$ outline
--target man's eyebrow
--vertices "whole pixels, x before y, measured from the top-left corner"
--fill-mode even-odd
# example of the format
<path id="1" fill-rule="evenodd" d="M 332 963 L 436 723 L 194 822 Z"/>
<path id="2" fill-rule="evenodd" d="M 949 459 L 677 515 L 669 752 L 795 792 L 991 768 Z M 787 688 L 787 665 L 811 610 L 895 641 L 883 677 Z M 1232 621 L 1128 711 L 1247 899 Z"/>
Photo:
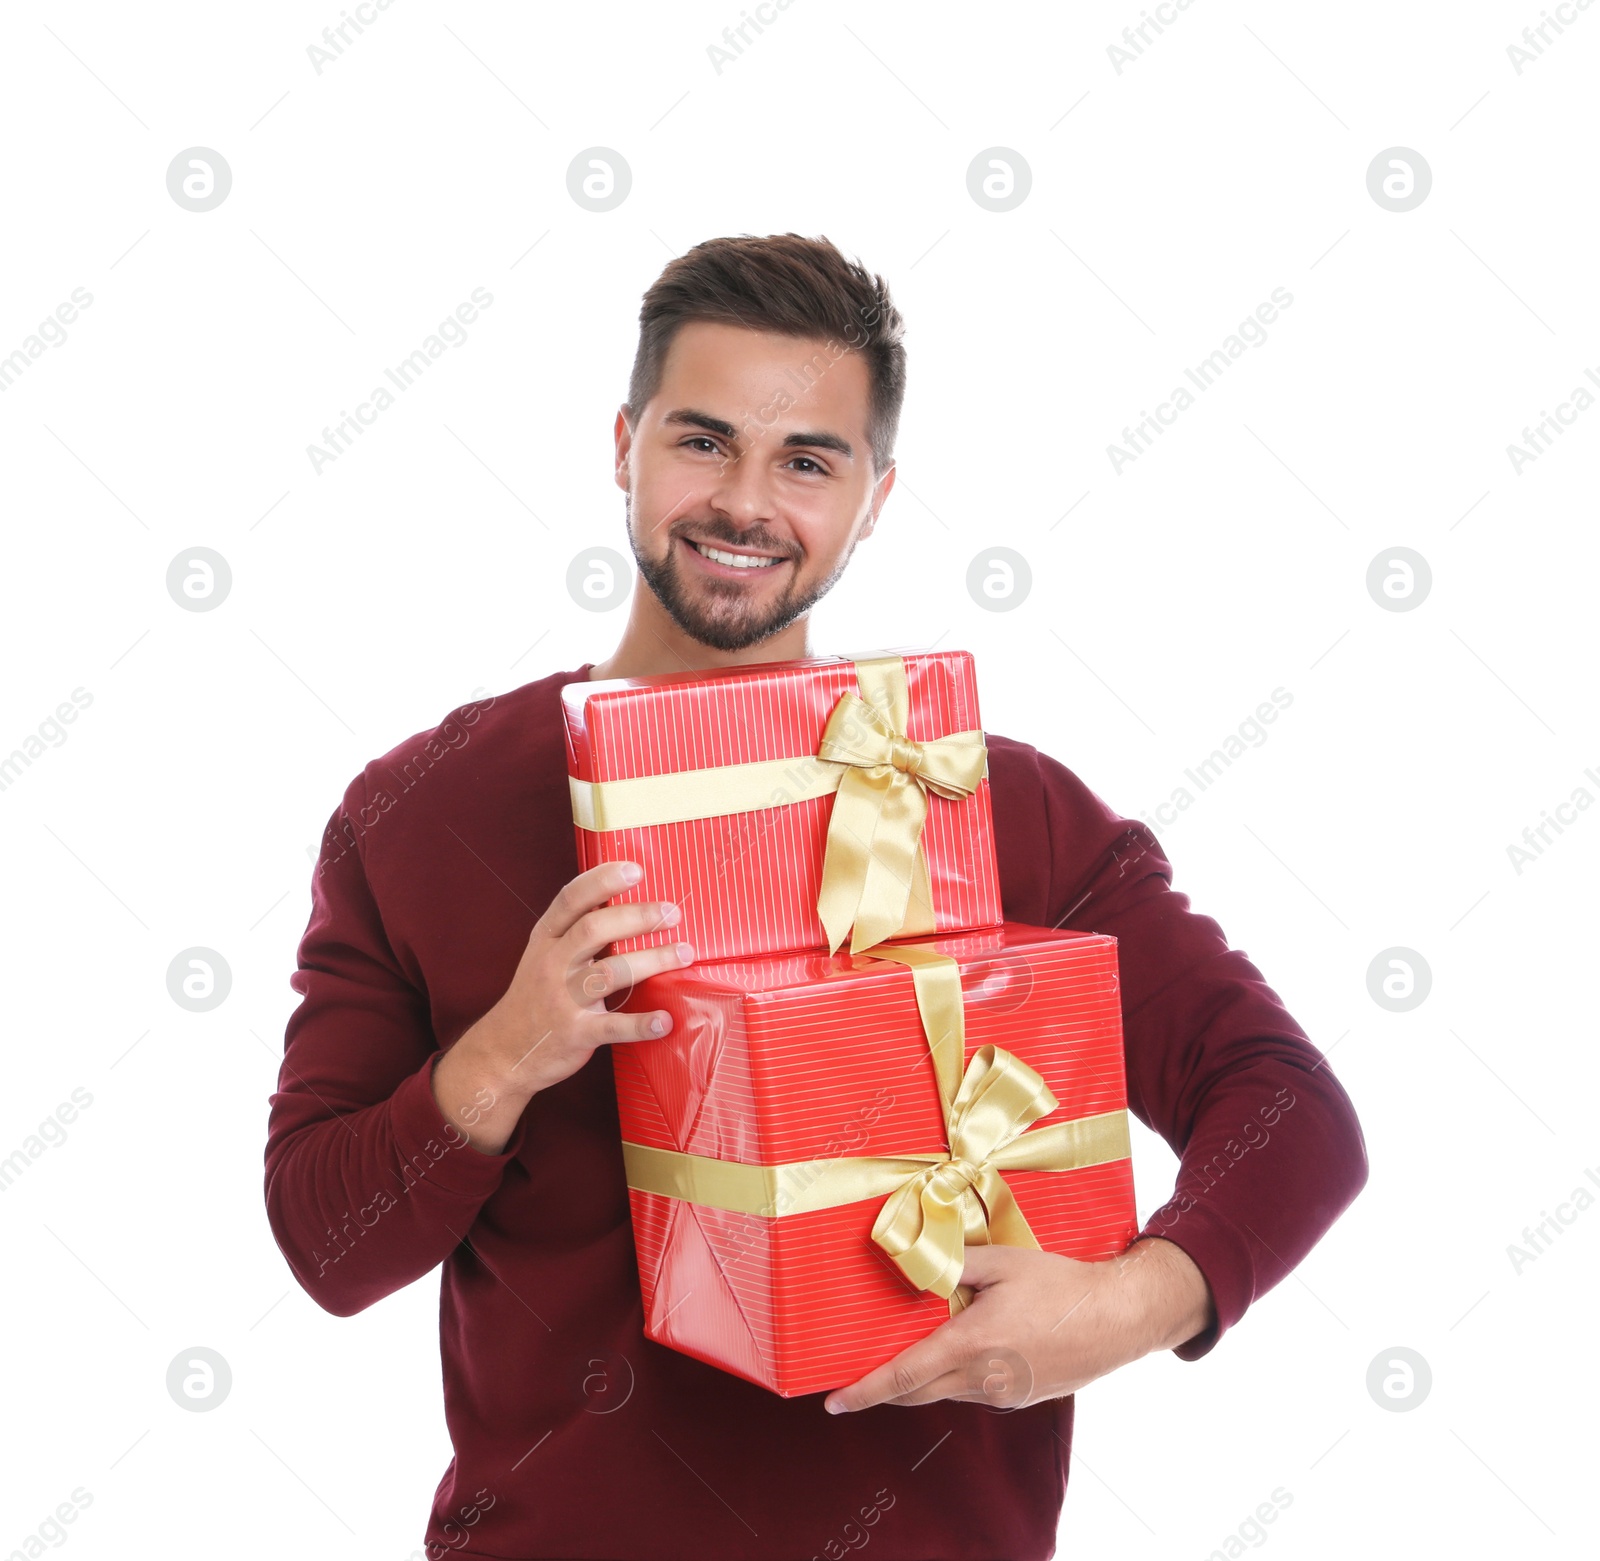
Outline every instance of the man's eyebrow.
<path id="1" fill-rule="evenodd" d="M 739 433 L 735 426 L 725 420 L 692 408 L 679 408 L 668 413 L 662 418 L 663 425 L 697 427 L 716 434 L 731 442 L 738 443 Z M 846 459 L 853 459 L 854 453 L 851 443 L 838 435 L 823 431 L 801 431 L 788 434 L 783 441 L 783 448 L 809 447 L 833 450 Z"/>

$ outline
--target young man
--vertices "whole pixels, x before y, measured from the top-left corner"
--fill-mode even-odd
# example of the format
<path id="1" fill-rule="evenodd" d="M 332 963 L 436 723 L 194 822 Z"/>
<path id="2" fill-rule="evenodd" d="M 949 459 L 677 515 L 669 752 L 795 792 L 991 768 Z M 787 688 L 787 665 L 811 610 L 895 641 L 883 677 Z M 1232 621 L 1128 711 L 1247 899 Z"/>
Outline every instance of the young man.
<path id="1" fill-rule="evenodd" d="M 462 708 L 366 767 L 333 815 L 317 871 L 266 1150 L 266 1201 L 274 1234 L 301 1285 L 328 1311 L 349 1316 L 443 1264 L 441 1318 L 445 1408 L 456 1456 L 436 1492 L 427 1532 L 429 1556 L 799 1561 L 866 1543 L 879 1561 L 1031 1561 L 1052 1555 L 1065 1488 L 1075 1389 L 1157 1349 L 1195 1361 L 1306 1254 L 1366 1182 L 1365 1146 L 1348 1096 L 1257 969 L 1170 885 L 1171 865 L 1148 829 L 1116 814 L 1069 769 L 1025 743 L 986 733 L 1005 915 L 1014 920 L 1115 934 L 1119 941 L 1130 1108 L 1182 1156 L 1176 1192 L 1123 1257 L 1097 1265 L 1003 1245 L 967 1249 L 973 1303 L 918 1344 L 832 1394 L 787 1399 L 644 1338 L 609 1048 L 665 1031 L 667 1015 L 607 1010 L 635 981 L 694 959 L 684 944 L 606 958 L 611 942 L 676 918 L 670 904 L 609 905 L 630 878 L 627 863 L 578 873 L 557 694 L 571 680 L 730 666 L 811 655 L 806 616 L 873 528 L 894 483 L 893 446 L 906 375 L 901 322 L 884 285 L 824 242 L 791 235 L 711 240 L 671 263 L 645 296 L 629 398 L 615 422 L 616 472 L 642 582 L 612 655 Z"/>

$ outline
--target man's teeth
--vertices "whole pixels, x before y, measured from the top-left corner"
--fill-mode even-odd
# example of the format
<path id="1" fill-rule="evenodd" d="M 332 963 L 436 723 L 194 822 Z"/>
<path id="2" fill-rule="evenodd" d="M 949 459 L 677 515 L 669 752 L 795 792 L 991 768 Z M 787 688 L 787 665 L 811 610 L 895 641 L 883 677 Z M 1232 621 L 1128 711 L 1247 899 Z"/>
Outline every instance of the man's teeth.
<path id="1" fill-rule="evenodd" d="M 780 561 L 778 558 L 733 553 L 693 541 L 692 545 L 705 556 L 722 564 L 738 568 L 761 568 L 773 565 Z"/>

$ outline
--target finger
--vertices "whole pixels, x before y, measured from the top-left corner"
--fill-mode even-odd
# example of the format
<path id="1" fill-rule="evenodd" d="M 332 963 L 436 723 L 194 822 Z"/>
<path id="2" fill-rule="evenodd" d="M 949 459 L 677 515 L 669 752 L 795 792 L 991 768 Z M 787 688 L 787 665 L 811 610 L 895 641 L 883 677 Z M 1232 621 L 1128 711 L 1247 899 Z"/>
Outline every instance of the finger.
<path id="1" fill-rule="evenodd" d="M 1016 1272 L 1017 1260 L 1027 1249 L 999 1244 L 977 1244 L 964 1247 L 961 1283 L 977 1289 L 982 1289 Z"/>
<path id="2" fill-rule="evenodd" d="M 672 1025 L 672 1015 L 664 1010 L 651 1010 L 639 1013 L 620 1011 L 581 1015 L 575 1033 L 582 1044 L 592 1048 L 602 1044 L 626 1043 L 641 1040 L 656 1039 L 668 1033 Z"/>
<path id="3" fill-rule="evenodd" d="M 854 1383 L 830 1393 L 825 1401 L 825 1408 L 831 1413 L 858 1410 L 892 1400 L 906 1400 L 921 1388 L 962 1365 L 971 1348 L 964 1338 L 959 1317 L 942 1324 L 931 1334 L 910 1346 Z"/>
<path id="4" fill-rule="evenodd" d="M 534 932 L 545 937 L 558 938 L 566 935 L 581 916 L 630 888 L 643 877 L 643 868 L 630 860 L 604 863 L 579 874 L 561 888 L 534 926 Z"/>
<path id="5" fill-rule="evenodd" d="M 589 911 L 579 918 L 561 940 L 566 950 L 570 965 L 576 966 L 592 959 L 610 945 L 623 939 L 639 937 L 672 928 L 681 921 L 681 912 L 678 906 L 669 901 L 648 900 L 617 905 L 608 905 Z"/>
<path id="6" fill-rule="evenodd" d="M 614 1008 L 619 1006 L 608 1001 L 619 994 L 626 997 L 639 982 L 664 971 L 681 969 L 693 962 L 694 950 L 688 943 L 676 943 L 612 956 L 580 966 L 569 974 L 568 992 L 579 1006 L 590 1007 L 598 1003 L 605 1003 Z"/>

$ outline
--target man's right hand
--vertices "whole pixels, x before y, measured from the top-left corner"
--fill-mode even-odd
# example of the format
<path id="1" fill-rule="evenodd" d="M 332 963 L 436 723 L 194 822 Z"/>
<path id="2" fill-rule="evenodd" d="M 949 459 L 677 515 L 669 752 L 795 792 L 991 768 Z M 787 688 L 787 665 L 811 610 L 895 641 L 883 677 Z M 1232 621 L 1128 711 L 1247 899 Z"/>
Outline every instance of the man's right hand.
<path id="1" fill-rule="evenodd" d="M 511 983 L 499 1001 L 443 1055 L 433 1073 L 433 1093 L 447 1119 L 482 1153 L 501 1153 L 530 1097 L 581 1069 L 599 1045 L 653 1038 L 668 1033 L 672 1016 L 661 1009 L 632 1014 L 606 1010 L 606 999 L 659 972 L 683 968 L 694 959 L 688 944 L 667 944 L 598 959 L 607 944 L 676 924 L 680 912 L 671 902 L 651 901 L 614 905 L 607 901 L 639 881 L 643 869 L 631 862 L 610 862 L 581 873 L 563 887 L 534 926 Z"/>

